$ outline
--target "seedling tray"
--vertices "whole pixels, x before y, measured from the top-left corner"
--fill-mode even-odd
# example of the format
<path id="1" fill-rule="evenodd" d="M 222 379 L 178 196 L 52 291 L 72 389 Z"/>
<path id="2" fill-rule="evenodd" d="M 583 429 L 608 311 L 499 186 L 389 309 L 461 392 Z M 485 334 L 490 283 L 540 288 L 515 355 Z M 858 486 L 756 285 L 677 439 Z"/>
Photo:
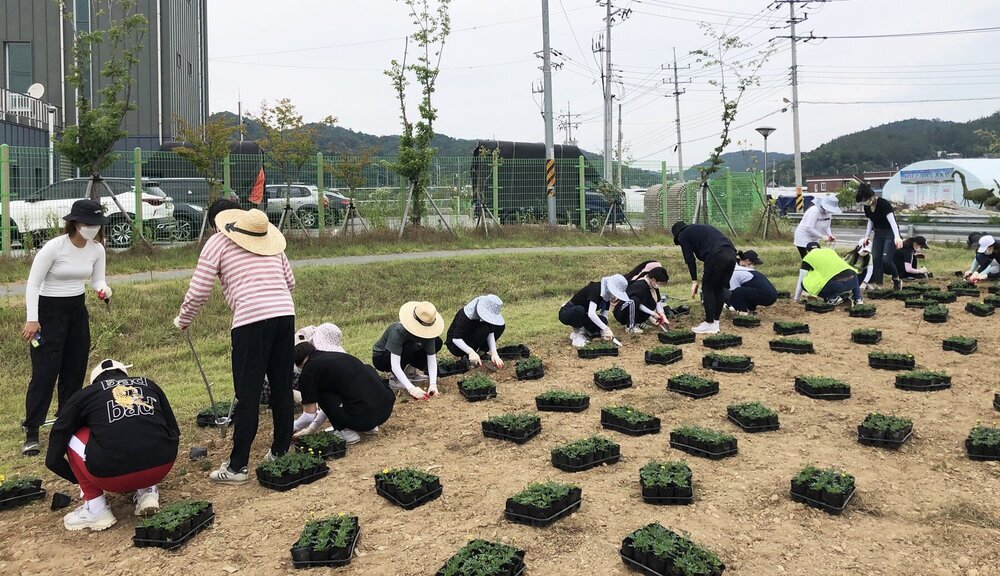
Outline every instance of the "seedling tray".
<path id="1" fill-rule="evenodd" d="M 342 458 L 346 456 L 347 450 L 346 443 L 331 443 L 320 452 L 315 455 L 321 457 L 325 460 Z M 296 443 L 294 448 L 298 452 L 307 452 L 308 448 L 304 447 L 302 444 Z"/>
<path id="2" fill-rule="evenodd" d="M 197 526 L 192 526 L 191 530 L 186 533 L 176 540 L 140 538 L 134 535 L 132 539 L 135 547 L 151 547 L 162 548 L 166 550 L 173 550 L 180 547 L 190 540 L 213 523 L 215 518 L 214 511 L 203 520 Z"/>
<path id="3" fill-rule="evenodd" d="M 46 490 L 39 488 L 34 491 L 29 493 L 16 496 L 9 496 L 0 500 L 0 511 L 22 506 L 36 500 L 40 500 L 46 498 Z"/>
<path id="4" fill-rule="evenodd" d="M 823 400 L 832 400 L 830 401 L 847 399 L 851 397 L 850 391 L 844 392 L 831 392 L 823 393 L 812 390 L 802 382 L 796 379 L 794 387 L 796 392 L 797 392 L 812 399 Z"/>
<path id="5" fill-rule="evenodd" d="M 645 351 L 644 358 L 646 364 L 654 364 L 667 365 L 672 364 L 681 360 L 683 356 L 683 351 L 679 349 L 670 354 L 662 356 L 660 355 L 655 355 L 650 351 Z"/>
<path id="6" fill-rule="evenodd" d="M 290 551 L 293 555 L 293 567 L 299 569 L 317 567 L 340 567 L 348 565 L 351 563 L 360 536 L 361 528 L 359 525 L 351 542 L 345 549 L 347 557 L 338 559 L 331 558 L 327 560 L 295 560 L 293 551 L 297 548 L 293 546 Z"/>
<path id="7" fill-rule="evenodd" d="M 534 527 L 545 527 L 550 525 L 562 518 L 570 515 L 581 507 L 582 501 L 582 497 L 580 497 L 561 510 L 547 517 L 543 518 L 518 514 L 510 511 L 512 499 L 507 500 L 506 508 L 504 514 L 506 520 L 527 525 Z"/>
<path id="8" fill-rule="evenodd" d="M 495 386 L 486 389 L 482 389 L 471 391 L 466 391 L 462 386 L 458 386 L 459 392 L 464 398 L 470 402 L 482 401 L 491 398 L 495 398 L 497 394 Z"/>
<path id="9" fill-rule="evenodd" d="M 526 358 L 530 356 L 530 350 L 525 344 L 518 344 L 514 345 L 511 345 L 500 347 L 496 350 L 501 359 L 506 360 L 510 360 Z"/>
<path id="10" fill-rule="evenodd" d="M 1000 449 L 993 453 L 982 453 L 980 449 L 974 448 L 970 441 L 967 438 L 966 443 L 967 457 L 972 460 L 979 461 L 1000 461 Z"/>
<path id="11" fill-rule="evenodd" d="M 748 316 L 737 316 L 733 318 L 732 322 L 734 326 L 739 327 L 746 328 L 750 328 L 759 327 L 761 323 L 761 319 L 757 316 L 752 315 Z"/>
<path id="12" fill-rule="evenodd" d="M 602 416 L 601 424 L 603 428 L 623 433 L 632 436 L 641 436 L 651 434 L 658 434 L 661 430 L 661 422 L 659 418 L 655 418 L 651 421 L 640 423 L 632 427 L 616 423 L 605 421 Z"/>
<path id="13" fill-rule="evenodd" d="M 884 438 L 877 438 L 864 435 L 863 429 L 860 425 L 858 428 L 858 442 L 863 445 L 888 448 L 893 449 L 897 449 L 902 446 L 905 442 L 909 440 L 913 433 L 912 427 L 910 428 L 902 439 L 896 440 Z"/>
<path id="14" fill-rule="evenodd" d="M 904 371 L 913 370 L 915 366 L 915 360 L 911 359 L 909 362 L 905 362 L 893 360 L 882 360 L 869 357 L 868 363 L 871 368 L 895 371 Z"/>
<path id="15" fill-rule="evenodd" d="M 466 373 L 470 370 L 467 358 L 463 358 L 455 362 L 448 364 L 443 364 L 439 362 L 438 367 L 438 377 L 444 377 Z"/>
<path id="16" fill-rule="evenodd" d="M 536 398 L 536 409 L 540 411 L 561 412 L 567 412 L 578 413 L 586 410 L 589 406 L 589 398 L 582 400 L 579 404 L 567 406 L 565 405 L 557 405 L 546 403 Z"/>
<path id="17" fill-rule="evenodd" d="M 557 462 L 555 456 L 552 456 L 551 462 L 554 467 L 560 470 L 568 472 L 578 472 L 583 471 L 600 466 L 604 464 L 614 464 L 621 460 L 620 449 L 616 453 L 593 460 L 590 462 L 578 465 L 561 462 Z"/>
<path id="18" fill-rule="evenodd" d="M 731 338 L 719 341 L 711 341 L 706 339 L 702 342 L 705 347 L 715 350 L 718 350 L 741 346 L 743 343 L 743 339 L 739 336 L 732 336 Z"/>
<path id="19" fill-rule="evenodd" d="M 878 344 L 882 339 L 882 332 L 878 330 L 876 335 L 872 337 L 866 336 L 856 336 L 852 334 L 851 340 L 855 343 L 867 345 L 871 345 Z"/>
<path id="20" fill-rule="evenodd" d="M 948 313 L 941 315 L 932 315 L 924 314 L 923 318 L 925 322 L 938 324 L 941 323 L 945 323 L 948 319 Z"/>
<path id="21" fill-rule="evenodd" d="M 740 364 L 722 364 L 707 357 L 703 359 L 703 368 L 707 368 L 716 371 L 727 373 L 743 373 L 751 371 L 754 365 L 752 360 L 748 360 L 744 363 Z"/>
<path id="22" fill-rule="evenodd" d="M 804 345 L 790 344 L 771 341 L 769 344 L 770 349 L 776 352 L 796 354 L 807 354 L 816 353 L 812 344 Z"/>
<path id="23" fill-rule="evenodd" d="M 782 336 L 786 336 L 809 333 L 809 328 L 808 324 L 803 324 L 802 326 L 790 327 L 782 327 L 775 323 L 773 327 L 774 332 Z"/>
<path id="24" fill-rule="evenodd" d="M 993 405 L 995 410 L 1000 411 L 1000 394 L 995 394 Z"/>
<path id="25" fill-rule="evenodd" d="M 411 502 L 405 504 L 396 497 L 385 490 L 380 486 L 376 484 L 376 493 L 381 496 L 393 504 L 408 511 L 416 508 L 434 500 L 440 497 L 443 491 L 443 486 L 439 486 L 421 497 L 415 499 Z"/>
<path id="26" fill-rule="evenodd" d="M 988 293 L 992 295 L 1000 295 L 1000 285 L 993 285 L 988 287 Z"/>
<path id="27" fill-rule="evenodd" d="M 820 509 L 832 515 L 841 515 L 856 493 L 856 487 L 847 497 L 842 506 L 836 507 L 829 505 L 822 501 L 815 500 L 806 496 L 790 492 L 793 501 L 800 502 L 812 507 Z"/>
<path id="28" fill-rule="evenodd" d="M 325 476 L 329 473 L 329 468 L 324 464 L 322 468 L 318 471 L 294 480 L 289 480 L 282 482 L 279 480 L 270 480 L 262 478 L 258 475 L 257 478 L 260 485 L 269 489 L 281 492 L 290 490 L 298 486 L 311 483 Z"/>
<path id="29" fill-rule="evenodd" d="M 749 424 L 742 420 L 736 415 L 731 413 L 727 413 L 727 418 L 732 422 L 741 428 L 744 432 L 751 433 L 755 433 L 779 430 L 780 428 L 780 423 Z"/>
<path id="30" fill-rule="evenodd" d="M 910 299 L 906 300 L 904 304 L 904 308 L 911 309 L 924 309 L 929 306 L 935 303 L 934 301 L 927 299 L 920 298 L 918 299 Z"/>
<path id="31" fill-rule="evenodd" d="M 698 448 L 687 443 L 670 439 L 670 447 L 676 449 L 680 450 L 689 454 L 713 460 L 717 460 L 736 455 L 738 452 L 738 446 L 727 450 L 714 451 Z"/>
<path id="32" fill-rule="evenodd" d="M 633 383 L 631 376 L 622 379 L 612 380 L 606 380 L 596 375 L 595 374 L 594 379 L 595 384 L 602 389 L 608 391 L 623 389 L 632 387 Z"/>
<path id="33" fill-rule="evenodd" d="M 501 571 L 496 572 L 488 576 L 523 576 L 525 572 L 526 567 L 523 560 L 526 552 L 517 549 L 514 566 L 508 567 L 501 567 Z M 445 566 L 447 566 L 447 561 L 435 574 L 435 576 L 445 576 Z"/>
<path id="34" fill-rule="evenodd" d="M 515 375 L 517 380 L 536 380 L 542 378 L 544 375 L 544 367 L 540 367 L 535 369 L 520 371 L 515 370 Z"/>
<path id="35" fill-rule="evenodd" d="M 679 345 L 690 343 L 694 343 L 696 340 L 696 336 L 694 332 L 687 332 L 678 336 L 672 336 L 660 331 L 657 335 L 659 342 L 666 344 Z"/>
<path id="36" fill-rule="evenodd" d="M 875 316 L 877 310 L 857 310 L 851 309 L 849 312 L 849 317 L 856 318 L 871 318 Z"/>
<path id="37" fill-rule="evenodd" d="M 959 288 L 953 289 L 949 288 L 948 292 L 951 292 L 957 296 L 966 297 L 978 297 L 981 295 L 978 288 Z"/>
<path id="38" fill-rule="evenodd" d="M 689 486 L 688 490 L 691 494 L 687 496 L 669 496 L 647 495 L 648 491 L 662 490 L 662 487 L 643 487 L 640 480 L 640 487 L 642 498 L 644 503 L 656 505 L 687 505 L 692 503 L 694 499 L 693 488 Z M 670 488 L 675 490 L 675 487 Z"/>
<path id="39" fill-rule="evenodd" d="M 805 311 L 812 312 L 822 314 L 831 312 L 835 310 L 836 306 L 832 304 L 825 302 L 815 302 L 811 301 L 805 303 Z"/>
<path id="40" fill-rule="evenodd" d="M 966 312 L 978 317 L 986 317 L 994 315 L 994 310 L 992 306 L 987 310 L 982 310 L 974 306 L 973 307 L 973 303 L 967 303 L 965 308 Z"/>
<path id="41" fill-rule="evenodd" d="M 619 356 L 619 350 L 616 346 L 611 348 L 595 349 L 589 349 L 581 348 L 577 349 L 578 357 L 583 358 L 590 359 L 608 356 Z"/>
<path id="42" fill-rule="evenodd" d="M 673 379 L 668 379 L 667 390 L 695 399 L 702 399 L 719 393 L 719 384 L 715 382 L 707 388 L 701 389 L 694 389 L 680 385 L 673 381 Z"/>
<path id="43" fill-rule="evenodd" d="M 523 444 L 540 433 L 541 429 L 541 423 L 534 427 L 510 432 L 503 432 L 491 430 L 487 430 L 487 422 L 483 422 L 483 435 L 487 438 L 510 441 L 516 444 Z"/>

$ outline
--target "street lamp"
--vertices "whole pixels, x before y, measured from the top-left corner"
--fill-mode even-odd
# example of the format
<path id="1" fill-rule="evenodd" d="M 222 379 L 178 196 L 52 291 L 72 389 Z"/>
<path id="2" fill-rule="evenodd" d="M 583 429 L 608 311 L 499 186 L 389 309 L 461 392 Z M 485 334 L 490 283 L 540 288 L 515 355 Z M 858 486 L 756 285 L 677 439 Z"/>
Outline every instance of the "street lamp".
<path id="1" fill-rule="evenodd" d="M 768 186 L 766 173 L 768 164 L 767 163 L 768 146 L 767 141 L 769 136 L 777 129 L 772 127 L 759 127 L 755 130 L 762 135 L 764 139 L 764 168 L 763 172 L 764 178 L 764 200 L 766 205 L 769 201 L 769 198 L 767 192 L 767 186 Z"/>

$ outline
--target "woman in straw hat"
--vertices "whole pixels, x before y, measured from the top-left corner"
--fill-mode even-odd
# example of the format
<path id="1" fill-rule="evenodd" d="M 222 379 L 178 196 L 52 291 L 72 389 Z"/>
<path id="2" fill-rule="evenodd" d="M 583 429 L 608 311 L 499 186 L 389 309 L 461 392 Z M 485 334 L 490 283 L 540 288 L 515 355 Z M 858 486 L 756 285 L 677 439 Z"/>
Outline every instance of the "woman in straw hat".
<path id="1" fill-rule="evenodd" d="M 473 365 L 482 366 L 481 353 L 488 352 L 491 360 L 497 368 L 502 368 L 504 364 L 497 351 L 497 343 L 505 328 L 505 321 L 501 313 L 502 301 L 497 295 L 487 294 L 475 298 L 458 311 L 447 332 L 446 345 L 451 353 L 458 357 L 467 356 Z"/>
<path id="2" fill-rule="evenodd" d="M 295 310 L 291 294 L 295 281 L 290 265 L 284 254 L 285 239 L 262 211 L 232 209 L 219 212 L 213 223 L 220 233 L 212 235 L 204 245 L 187 293 L 174 323 L 177 328 L 186 330 L 211 293 L 215 278 L 219 278 L 224 296 L 233 312 L 231 336 L 234 389 L 237 402 L 233 416 L 234 424 L 233 445 L 229 459 L 209 475 L 212 481 L 225 484 L 245 484 L 248 480 L 247 469 L 251 447 L 258 428 L 258 405 L 265 376 L 270 384 L 270 403 L 274 428 L 270 457 L 286 453 L 291 441 L 294 410 L 292 393 L 293 345 Z"/>
<path id="3" fill-rule="evenodd" d="M 607 340 L 612 340 L 614 335 L 607 323 L 607 311 L 619 302 L 630 302 L 627 292 L 628 282 L 624 275 L 618 274 L 602 278 L 599 282 L 591 282 L 579 291 L 560 308 L 558 317 L 561 323 L 575 329 L 569 335 L 571 344 L 575 347 L 584 347 L 592 336 L 598 335 Z"/>
<path id="4" fill-rule="evenodd" d="M 373 347 L 373 364 L 377 370 L 391 373 L 389 383 L 392 389 L 405 391 L 416 399 L 425 399 L 438 394 L 437 383 L 437 360 L 436 355 L 443 345 L 440 336 L 444 328 L 443 320 L 432 303 L 412 301 L 403 305 L 399 311 L 399 321 L 389 326 Z M 424 371 L 429 381 L 427 393 L 413 384 L 412 380 L 422 379 L 417 371 Z"/>

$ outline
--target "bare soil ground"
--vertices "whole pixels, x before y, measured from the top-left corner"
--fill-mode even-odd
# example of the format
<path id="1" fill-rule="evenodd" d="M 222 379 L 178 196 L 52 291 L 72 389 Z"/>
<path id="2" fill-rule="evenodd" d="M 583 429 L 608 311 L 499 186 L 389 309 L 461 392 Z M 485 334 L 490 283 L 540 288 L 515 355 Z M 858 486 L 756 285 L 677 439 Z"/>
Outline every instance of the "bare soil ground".
<path id="1" fill-rule="evenodd" d="M 469 404 L 456 392 L 456 376 L 444 380 L 442 397 L 429 402 L 401 402 L 380 435 L 350 448 L 347 458 L 332 461 L 329 477 L 285 493 L 269 492 L 254 482 L 240 488 L 211 486 L 200 463 L 185 460 L 190 445 L 209 445 L 213 464 L 227 454 L 217 431 L 185 425 L 179 462 L 161 489 L 164 502 L 187 497 L 212 500 L 218 515 L 215 525 L 175 552 L 132 548 L 131 502 L 122 496 L 111 499 L 119 524 L 101 533 L 68 533 L 61 527 L 61 514 L 40 503 L 0 514 L 0 570 L 5 574 L 294 574 L 288 550 L 307 519 L 345 511 L 359 515 L 363 531 L 355 559 L 336 574 L 375 576 L 432 574 L 460 547 L 474 537 L 503 540 L 527 551 L 527 575 L 626 575 L 616 552 L 624 535 L 654 520 L 691 534 L 692 539 L 717 552 L 732 575 L 911 575 L 1000 576 L 1000 462 L 973 462 L 965 457 L 963 443 L 972 425 L 998 419 L 990 404 L 997 384 L 998 317 L 978 318 L 964 312 L 964 298 L 950 306 L 952 318 L 943 325 L 924 324 L 918 310 L 905 310 L 899 301 L 879 301 L 875 319 L 851 319 L 841 310 L 825 315 L 807 314 L 786 300 L 764 313 L 761 328 L 725 330 L 744 336 L 744 345 L 731 351 L 751 355 L 757 367 L 748 374 L 709 374 L 722 383 L 719 395 L 695 401 L 665 390 L 667 377 L 684 372 L 708 375 L 701 367 L 702 343 L 684 345 L 684 360 L 671 366 L 644 366 L 642 352 L 657 344 L 653 333 L 627 339 L 618 359 L 579 360 L 562 333 L 530 345 L 545 363 L 547 374 L 541 381 L 516 382 L 512 365 L 497 374 L 498 399 Z M 542 412 L 543 433 L 522 446 L 483 438 L 479 423 L 489 415 L 534 409 L 533 396 L 553 386 L 590 393 L 592 407 L 582 414 Z M 549 479 L 579 483 L 585 499 L 580 512 L 542 529 L 505 522 L 502 513 L 505 499 L 532 481 Z M 865 325 L 885 331 L 880 349 L 914 353 L 919 367 L 948 371 L 955 382 L 950 390 L 926 393 L 894 389 L 894 373 L 869 369 L 865 358 L 871 347 L 850 343 L 850 330 Z M 790 501 L 788 480 L 806 463 L 837 467 L 857 476 L 858 494 L 840 518 Z M 696 500 L 691 506 L 656 507 L 641 502 L 638 469 L 652 458 L 683 459 L 693 468 Z M 417 466 L 440 475 L 445 492 L 440 499 L 408 512 L 390 505 L 373 491 L 373 474 L 384 467 Z M 622 444 L 622 462 L 576 474 L 557 471 L 548 462 L 551 447 L 593 433 L 604 433 Z M 703 460 L 668 448 L 669 428 L 692 422 L 737 434 L 740 454 L 720 461 Z M 872 410 L 913 418 L 915 434 L 899 451 L 862 446 L 856 442 L 856 425 Z M 600 429 L 599 408 L 611 403 L 629 403 L 662 418 L 663 433 L 635 438 Z M 727 404 L 758 399 L 780 412 L 781 431 L 746 435 L 726 420 Z M 818 353 L 799 356 L 769 351 L 772 320 L 807 320 Z M 819 373 L 848 381 L 853 397 L 839 402 L 814 401 L 792 391 L 795 375 Z M 636 386 L 619 392 L 603 392 L 592 383 L 592 372 L 614 364 L 627 369 Z M 978 338 L 980 351 L 971 357 L 941 350 L 941 338 L 959 334 Z M 266 452 L 270 426 L 264 413 L 254 455 Z M 67 483 L 48 483 L 46 488 L 77 494 Z"/>

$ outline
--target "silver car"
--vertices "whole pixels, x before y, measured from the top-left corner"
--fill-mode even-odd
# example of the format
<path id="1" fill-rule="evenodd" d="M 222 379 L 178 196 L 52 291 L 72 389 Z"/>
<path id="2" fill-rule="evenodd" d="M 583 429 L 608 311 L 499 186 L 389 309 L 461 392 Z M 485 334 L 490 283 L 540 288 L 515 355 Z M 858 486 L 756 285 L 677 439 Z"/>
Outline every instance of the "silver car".
<path id="1" fill-rule="evenodd" d="M 272 223 L 276 225 L 279 223 L 286 204 L 295 212 L 304 227 L 309 228 L 316 228 L 319 222 L 317 198 L 319 190 L 315 186 L 298 183 L 288 184 L 266 185 L 265 190 L 266 205 L 264 209 Z M 324 209 L 329 201 L 324 197 Z"/>

